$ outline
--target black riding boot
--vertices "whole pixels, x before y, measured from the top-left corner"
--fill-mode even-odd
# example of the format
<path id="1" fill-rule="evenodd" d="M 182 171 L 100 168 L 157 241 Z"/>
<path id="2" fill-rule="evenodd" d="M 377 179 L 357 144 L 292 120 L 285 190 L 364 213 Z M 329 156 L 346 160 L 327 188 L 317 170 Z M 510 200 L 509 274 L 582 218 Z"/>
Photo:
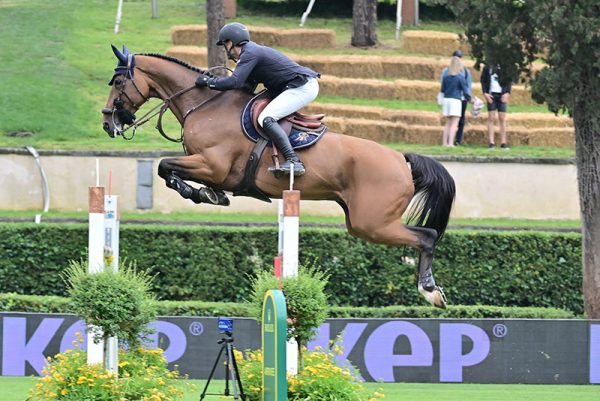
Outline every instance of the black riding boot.
<path id="1" fill-rule="evenodd" d="M 302 162 L 294 151 L 290 143 L 288 136 L 275 119 L 271 117 L 264 118 L 263 127 L 264 131 L 283 155 L 286 161 L 280 165 L 280 170 L 287 173 L 291 172 L 291 164 L 294 163 L 294 175 L 299 176 L 305 174 L 305 168 Z"/>

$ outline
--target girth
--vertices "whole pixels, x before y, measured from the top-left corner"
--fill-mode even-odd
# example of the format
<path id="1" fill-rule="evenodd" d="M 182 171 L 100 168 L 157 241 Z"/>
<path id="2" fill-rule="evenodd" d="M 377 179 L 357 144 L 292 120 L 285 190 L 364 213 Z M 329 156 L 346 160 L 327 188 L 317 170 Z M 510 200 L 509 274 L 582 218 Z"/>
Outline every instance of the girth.
<path id="1" fill-rule="evenodd" d="M 265 202 L 272 203 L 269 197 L 257 187 L 255 183 L 256 171 L 260 162 L 262 154 L 267 146 L 268 142 L 265 138 L 259 137 L 250 155 L 245 167 L 243 179 L 237 189 L 233 193 L 234 196 L 249 196 Z"/>

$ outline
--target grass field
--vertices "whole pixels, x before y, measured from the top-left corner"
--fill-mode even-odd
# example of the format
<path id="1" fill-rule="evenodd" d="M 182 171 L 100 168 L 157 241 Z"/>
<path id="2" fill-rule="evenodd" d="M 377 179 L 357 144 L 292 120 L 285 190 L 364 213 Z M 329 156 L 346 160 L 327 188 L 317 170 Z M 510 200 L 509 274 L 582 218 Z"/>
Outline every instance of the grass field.
<path id="1" fill-rule="evenodd" d="M 385 396 L 383 401 L 598 401 L 600 397 L 600 386 L 584 385 L 514 385 L 492 384 L 430 384 L 398 383 L 388 384 L 368 383 L 367 387 L 373 390 L 382 389 Z M 31 377 L 0 377 L 0 401 L 20 401 L 25 400 L 29 391 L 36 379 Z M 190 380 L 181 384 L 186 391 L 184 401 L 197 401 L 204 387 L 205 381 Z M 212 382 L 208 392 L 222 394 L 223 382 Z M 205 400 L 212 401 L 232 399 L 232 397 L 214 396 L 207 396 Z M 195 385 L 195 391 L 190 391 L 189 383 Z"/>

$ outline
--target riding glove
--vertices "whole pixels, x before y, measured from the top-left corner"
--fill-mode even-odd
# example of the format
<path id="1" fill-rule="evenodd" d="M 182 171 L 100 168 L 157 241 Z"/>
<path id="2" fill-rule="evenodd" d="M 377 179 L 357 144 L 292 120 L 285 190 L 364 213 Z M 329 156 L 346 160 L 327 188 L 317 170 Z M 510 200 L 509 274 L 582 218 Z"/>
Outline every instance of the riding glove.
<path id="1" fill-rule="evenodd" d="M 210 78 L 210 76 L 205 74 L 200 74 L 196 80 L 195 83 L 196 86 L 200 88 L 204 88 L 204 87 L 208 86 L 208 82 Z"/>

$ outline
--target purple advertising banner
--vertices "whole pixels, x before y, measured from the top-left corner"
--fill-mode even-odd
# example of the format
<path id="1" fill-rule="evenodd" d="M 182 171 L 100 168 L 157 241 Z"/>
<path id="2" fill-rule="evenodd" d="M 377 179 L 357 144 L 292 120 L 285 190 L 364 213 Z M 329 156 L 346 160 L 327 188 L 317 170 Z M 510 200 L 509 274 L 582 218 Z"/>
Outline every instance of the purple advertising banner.
<path id="1" fill-rule="evenodd" d="M 357 368 L 365 381 L 401 382 L 526 383 L 600 384 L 600 322 L 580 320 L 416 319 L 328 319 L 319 329 L 309 348 L 328 347 L 332 340 L 343 346 L 343 354 L 338 356 L 338 364 L 351 362 Z M 69 314 L 8 313 L 0 313 L 0 375 L 10 376 L 40 375 L 46 358 L 73 347 L 77 332 L 85 332 L 84 322 Z M 162 347 L 169 363 L 178 366 L 180 372 L 192 378 L 207 378 L 220 348 L 217 343 L 223 336 L 218 332 L 217 318 L 187 317 L 161 317 L 151 325 L 155 330 L 147 347 Z M 234 318 L 234 346 L 239 350 L 260 348 L 260 326 L 254 319 Z M 223 372 L 216 371 L 216 378 L 223 377 Z"/>

